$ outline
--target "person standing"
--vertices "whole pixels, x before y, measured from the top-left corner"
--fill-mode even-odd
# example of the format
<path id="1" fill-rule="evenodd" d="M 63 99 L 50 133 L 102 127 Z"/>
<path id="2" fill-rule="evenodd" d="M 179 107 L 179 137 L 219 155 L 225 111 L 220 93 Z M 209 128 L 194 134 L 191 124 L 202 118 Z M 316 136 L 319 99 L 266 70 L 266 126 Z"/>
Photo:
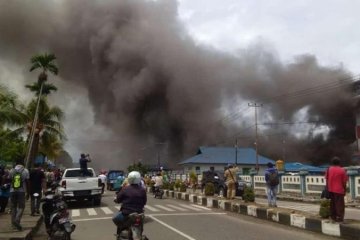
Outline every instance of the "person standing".
<path id="1" fill-rule="evenodd" d="M 20 223 L 25 207 L 25 200 L 29 200 L 29 172 L 23 165 L 23 159 L 18 159 L 14 168 L 10 170 L 9 174 L 9 178 L 11 182 L 10 192 L 11 210 L 11 223 L 14 228 L 20 231 L 23 229 Z"/>
<path id="2" fill-rule="evenodd" d="M 10 195 L 10 181 L 8 178 L 9 172 L 8 170 L 4 170 L 4 173 L 2 177 L 2 182 L 0 188 L 0 213 L 4 213 L 7 206 Z"/>
<path id="3" fill-rule="evenodd" d="M 101 171 L 99 176 L 97 177 L 99 178 L 101 182 L 102 190 L 101 194 L 104 194 L 105 185 L 107 177 L 106 178 L 105 171 Z"/>
<path id="4" fill-rule="evenodd" d="M 46 179 L 45 174 L 42 169 L 38 164 L 36 164 L 34 170 L 33 168 L 30 172 L 30 180 L 29 178 L 30 185 L 30 189 L 31 209 L 31 216 L 35 216 L 35 213 L 40 215 L 40 201 L 42 197 L 42 191 L 46 192 Z M 35 197 L 34 194 L 38 194 Z"/>
<path id="5" fill-rule="evenodd" d="M 279 182 L 279 178 L 277 169 L 275 168 L 273 163 L 269 162 L 270 163 L 267 163 L 268 168 L 265 171 L 266 190 L 267 192 L 268 206 L 271 207 L 277 207 L 276 200 L 277 200 L 276 197 L 278 189 Z"/>
<path id="6" fill-rule="evenodd" d="M 91 161 L 88 153 L 86 156 L 83 152 L 80 156 L 79 162 L 81 173 L 82 171 L 83 176 L 88 176 L 89 174 L 87 167 L 87 163 Z"/>
<path id="7" fill-rule="evenodd" d="M 346 186 L 348 179 L 346 172 L 340 165 L 340 158 L 334 156 L 331 161 L 333 166 L 330 166 L 326 173 L 325 178 L 327 182 L 328 188 L 330 195 L 330 216 L 333 221 L 339 222 L 343 222 L 344 218 L 345 210 L 345 204 L 344 199 L 346 191 Z"/>
<path id="8" fill-rule="evenodd" d="M 227 190 L 227 198 L 230 199 L 230 200 L 235 198 L 236 192 L 236 174 L 238 170 L 238 168 L 233 166 L 232 164 L 228 164 L 228 168 L 227 169 L 224 173 L 224 176 L 226 180 Z"/>

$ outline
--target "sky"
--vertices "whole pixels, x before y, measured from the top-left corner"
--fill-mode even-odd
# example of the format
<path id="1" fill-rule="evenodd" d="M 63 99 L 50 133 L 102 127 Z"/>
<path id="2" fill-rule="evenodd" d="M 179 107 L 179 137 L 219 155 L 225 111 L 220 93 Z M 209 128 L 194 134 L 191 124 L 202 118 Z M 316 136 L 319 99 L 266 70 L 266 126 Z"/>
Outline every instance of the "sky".
<path id="1" fill-rule="evenodd" d="M 358 25 L 360 19 L 358 12 L 360 1 L 352 0 L 343 1 L 339 0 L 319 0 L 315 1 L 307 0 L 296 1 L 278 0 L 187 0 L 179 0 L 179 14 L 189 33 L 201 44 L 209 45 L 221 51 L 233 53 L 257 42 L 261 42 L 268 45 L 285 62 L 292 62 L 294 57 L 301 54 L 315 54 L 322 65 L 331 66 L 342 65 L 354 74 L 358 74 L 360 67 L 360 48 L 359 44 L 360 32 Z"/>
<path id="2" fill-rule="evenodd" d="M 236 56 L 242 56 L 253 48 L 263 48 L 277 58 L 284 64 L 289 64 L 295 62 L 299 55 L 313 54 L 321 66 L 332 68 L 342 67 L 355 76 L 359 74 L 360 64 L 360 47 L 359 43 L 360 31 L 357 25 L 360 19 L 358 12 L 360 8 L 360 1 L 321 0 L 313 1 L 305 0 L 299 1 L 277 0 L 178 0 L 177 15 L 185 30 L 198 46 Z M 78 84 L 52 77 L 52 81 L 67 94 L 53 94 L 50 98 L 60 106 L 66 109 L 67 115 L 72 117 L 65 119 L 64 125 L 68 140 L 65 146 L 75 161 L 79 156 L 80 152 L 91 150 L 83 147 L 89 143 L 101 145 L 105 150 L 109 136 L 114 133 L 97 122 L 93 107 L 87 97 L 89 93 Z M 32 96 L 23 86 L 24 82 L 29 84 L 36 77 L 36 73 L 32 74 L 32 78 L 28 78 L 27 68 L 16 66 L 1 57 L 0 52 L 0 81 L 22 93 L 20 98 L 27 99 Z M 61 0 L 56 3 L 61 5 Z M 168 0 L 156 0 L 164 2 Z M 117 139 L 116 135 L 111 139 Z"/>

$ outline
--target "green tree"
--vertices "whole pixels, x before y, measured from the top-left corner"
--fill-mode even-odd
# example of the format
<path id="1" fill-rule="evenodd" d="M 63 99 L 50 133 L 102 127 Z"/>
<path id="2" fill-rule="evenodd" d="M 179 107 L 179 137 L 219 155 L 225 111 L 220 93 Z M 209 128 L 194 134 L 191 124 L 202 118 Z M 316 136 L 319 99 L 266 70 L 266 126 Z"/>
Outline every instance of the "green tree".
<path id="1" fill-rule="evenodd" d="M 35 107 L 34 111 L 31 109 L 30 113 L 33 113 L 33 117 L 26 120 L 31 120 L 29 125 L 30 129 L 30 133 L 28 142 L 28 146 L 27 167 L 32 164 L 38 152 L 39 145 L 40 141 L 40 133 L 45 125 L 40 120 L 40 108 L 41 102 L 46 103 L 42 96 L 44 95 L 46 96 L 52 92 L 50 91 L 56 91 L 57 89 L 54 85 L 45 83 L 48 77 L 48 72 L 49 72 L 57 76 L 58 72 L 58 68 L 54 62 L 56 58 L 54 54 L 42 54 L 36 55 L 31 58 L 31 63 L 30 72 L 39 69 L 41 70 L 41 73 L 39 74 L 37 83 L 30 85 L 25 86 L 35 93 L 38 98 L 36 102 L 31 102 Z M 60 133 L 56 133 L 54 126 L 48 125 L 54 129 L 48 128 L 53 134 L 57 135 Z M 57 109 L 52 109 L 55 110 L 54 115 Z"/>
<path id="2" fill-rule="evenodd" d="M 17 113 L 17 109 L 20 105 L 20 104 L 17 98 L 17 95 L 12 92 L 2 85 L 0 85 L 0 126 L 2 126 L 6 124 L 11 126 L 12 125 L 21 122 Z"/>
<path id="3" fill-rule="evenodd" d="M 11 163 L 15 160 L 24 155 L 26 146 L 26 144 L 22 136 L 18 134 L 11 134 L 11 130 L 7 129 L 0 129 L 0 161 L 4 161 L 10 164 Z"/>
<path id="4" fill-rule="evenodd" d="M 62 125 L 61 120 L 63 119 L 64 115 L 63 111 L 57 106 L 51 107 L 48 104 L 46 98 L 41 98 L 39 103 L 38 114 L 38 120 L 35 127 L 34 132 L 34 137 L 32 147 L 30 150 L 29 162 L 33 163 L 34 160 L 38 153 L 40 143 L 44 143 L 43 147 L 45 151 L 49 153 L 52 147 L 54 147 L 54 141 L 61 141 L 65 140 L 65 136 Z M 33 124 L 35 112 L 37 108 L 37 100 L 32 100 L 27 107 L 24 112 L 19 112 L 23 121 L 21 126 L 13 131 L 15 133 L 24 133 L 28 134 L 28 138 L 27 142 L 29 142 L 30 134 Z M 53 141 L 51 144 L 51 140 Z"/>
<path id="5" fill-rule="evenodd" d="M 128 172 L 135 171 L 141 172 L 140 173 L 142 176 L 146 174 L 148 171 L 148 167 L 139 162 L 139 163 L 131 165 L 127 168 L 128 170 Z"/>
<path id="6" fill-rule="evenodd" d="M 42 90 L 42 96 L 46 96 L 50 94 L 53 91 L 57 91 L 57 87 L 55 85 L 51 84 L 49 84 L 43 83 Z M 35 92 L 36 96 L 40 96 L 41 82 L 38 81 L 30 85 L 25 85 L 25 87 L 29 89 L 31 92 Z"/>
<path id="7" fill-rule="evenodd" d="M 41 69 L 42 71 L 38 77 L 38 81 L 40 84 L 46 81 L 48 76 L 47 75 L 48 72 L 52 73 L 55 75 L 59 74 L 58 73 L 58 68 L 54 62 L 56 60 L 56 56 L 53 54 L 49 54 L 46 53 L 42 54 L 36 55 L 31 58 L 31 63 L 30 72 L 34 70 Z"/>

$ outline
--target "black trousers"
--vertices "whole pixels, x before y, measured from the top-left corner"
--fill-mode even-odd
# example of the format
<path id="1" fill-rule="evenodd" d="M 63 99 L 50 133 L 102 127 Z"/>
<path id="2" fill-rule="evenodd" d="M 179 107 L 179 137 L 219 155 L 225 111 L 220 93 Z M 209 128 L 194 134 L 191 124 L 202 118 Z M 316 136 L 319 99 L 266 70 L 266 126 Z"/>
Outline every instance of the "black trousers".
<path id="1" fill-rule="evenodd" d="M 8 203 L 9 197 L 0 196 L 0 213 L 4 213 Z"/>

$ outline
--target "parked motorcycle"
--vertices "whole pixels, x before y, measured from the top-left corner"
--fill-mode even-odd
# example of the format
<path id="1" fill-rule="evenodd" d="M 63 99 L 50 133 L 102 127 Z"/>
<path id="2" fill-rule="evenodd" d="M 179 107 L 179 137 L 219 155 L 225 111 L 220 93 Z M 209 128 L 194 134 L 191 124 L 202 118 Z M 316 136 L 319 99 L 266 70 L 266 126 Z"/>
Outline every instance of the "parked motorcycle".
<path id="1" fill-rule="evenodd" d="M 44 217 L 44 220 L 48 235 L 49 235 L 49 239 L 54 240 L 71 240 L 71 234 L 75 229 L 76 225 L 72 223 L 69 214 L 66 203 L 65 202 L 60 195 L 55 193 L 57 186 L 56 188 L 54 184 L 51 188 L 46 191 L 45 198 L 41 201 L 43 201 L 42 209 Z"/>
<path id="2" fill-rule="evenodd" d="M 159 187 L 155 187 L 154 190 L 154 197 L 156 198 L 160 198 L 161 200 L 164 194 L 164 190 Z"/>

